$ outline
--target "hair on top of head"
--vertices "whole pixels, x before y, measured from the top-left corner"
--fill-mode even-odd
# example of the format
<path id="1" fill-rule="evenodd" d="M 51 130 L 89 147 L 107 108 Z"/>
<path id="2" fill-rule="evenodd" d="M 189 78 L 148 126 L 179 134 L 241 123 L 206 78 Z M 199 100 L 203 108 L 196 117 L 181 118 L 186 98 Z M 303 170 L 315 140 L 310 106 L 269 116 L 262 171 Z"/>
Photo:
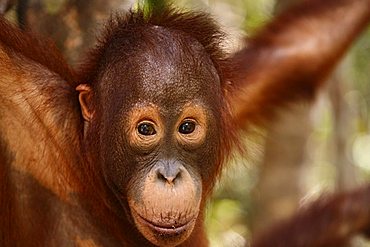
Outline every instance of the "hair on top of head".
<path id="1" fill-rule="evenodd" d="M 89 61 L 82 63 L 78 71 L 79 76 L 78 83 L 88 83 L 94 84 L 101 64 L 104 60 L 105 53 L 110 45 L 116 41 L 121 41 L 129 38 L 138 33 L 144 33 L 154 26 L 162 27 L 170 31 L 179 32 L 183 35 L 189 36 L 197 41 L 203 46 L 205 51 L 210 57 L 220 77 L 221 83 L 225 82 L 223 73 L 228 65 L 227 55 L 222 46 L 224 41 L 224 34 L 220 29 L 216 22 L 207 13 L 190 11 L 183 11 L 175 8 L 169 5 L 165 5 L 160 8 L 145 8 L 141 6 L 137 9 L 131 9 L 128 13 L 124 14 L 117 13 L 111 16 L 105 26 L 105 30 L 100 37 L 97 44 L 89 53 Z"/>

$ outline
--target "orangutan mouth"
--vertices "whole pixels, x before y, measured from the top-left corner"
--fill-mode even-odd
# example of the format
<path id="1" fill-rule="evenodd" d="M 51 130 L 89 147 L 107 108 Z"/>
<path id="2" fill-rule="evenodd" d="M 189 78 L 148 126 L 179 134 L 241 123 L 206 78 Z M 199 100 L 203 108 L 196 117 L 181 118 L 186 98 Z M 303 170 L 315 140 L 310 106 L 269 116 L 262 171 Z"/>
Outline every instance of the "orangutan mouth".
<path id="1" fill-rule="evenodd" d="M 196 220 L 196 217 L 191 218 L 191 219 L 184 223 L 178 224 L 165 224 L 155 223 L 145 218 L 138 214 L 139 217 L 138 217 L 142 224 L 143 224 L 150 228 L 153 232 L 162 236 L 169 235 L 175 236 L 176 235 L 180 235 L 194 225 L 194 221 Z"/>

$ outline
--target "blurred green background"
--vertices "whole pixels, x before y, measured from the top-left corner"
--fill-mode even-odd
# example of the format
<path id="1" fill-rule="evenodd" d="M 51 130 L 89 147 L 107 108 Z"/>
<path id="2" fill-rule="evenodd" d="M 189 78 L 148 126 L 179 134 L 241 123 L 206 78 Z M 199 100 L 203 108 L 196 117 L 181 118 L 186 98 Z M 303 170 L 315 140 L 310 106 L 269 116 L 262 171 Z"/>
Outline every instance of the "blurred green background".
<path id="1" fill-rule="evenodd" d="M 264 130 L 260 130 L 261 136 L 243 136 L 248 151 L 246 157 L 235 156 L 227 167 L 207 208 L 207 226 L 212 247 L 229 246 L 244 246 L 255 232 L 265 228 L 272 223 L 289 216 L 301 206 L 311 202 L 320 196 L 336 191 L 346 191 L 370 181 L 370 110 L 370 28 L 368 28 L 342 61 L 312 104 L 301 102 L 281 110 L 277 121 Z M 93 44 L 95 35 L 102 26 L 103 21 L 114 11 L 121 11 L 137 5 L 137 1 L 119 0 L 17 0 L 0 0 L 0 12 L 5 13 L 6 17 L 21 25 L 25 29 L 31 30 L 53 38 L 71 63 L 76 64 L 82 53 Z M 243 0 L 238 1 L 224 0 L 194 1 L 183 0 L 174 2 L 179 8 L 202 10 L 211 13 L 228 35 L 227 48 L 232 51 L 241 47 L 243 37 L 251 36 L 277 13 L 299 0 Z M 353 240 L 352 246 L 370 246 L 363 238 L 359 237 Z M 159 6 L 165 1 L 148 1 L 144 4 Z"/>

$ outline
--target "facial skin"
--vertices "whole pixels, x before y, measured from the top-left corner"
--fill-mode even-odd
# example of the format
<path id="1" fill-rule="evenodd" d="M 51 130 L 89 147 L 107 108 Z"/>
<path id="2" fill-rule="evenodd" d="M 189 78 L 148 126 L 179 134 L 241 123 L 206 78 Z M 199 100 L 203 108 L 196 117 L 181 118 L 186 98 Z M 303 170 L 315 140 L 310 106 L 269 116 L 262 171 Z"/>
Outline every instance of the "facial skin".
<path id="1" fill-rule="evenodd" d="M 153 32 L 148 32 L 137 37 L 138 42 L 129 49 L 124 46 L 105 65 L 106 69 L 100 76 L 99 88 L 95 89 L 95 104 L 103 106 L 93 113 L 93 121 L 99 124 L 100 159 L 105 180 L 120 202 L 121 206 L 128 212 L 139 232 L 153 244 L 161 246 L 176 246 L 186 240 L 190 235 L 198 219 L 206 194 L 210 191 L 218 169 L 220 143 L 221 115 L 221 89 L 218 75 L 208 55 L 197 41 L 189 37 L 157 27 L 152 27 Z"/>

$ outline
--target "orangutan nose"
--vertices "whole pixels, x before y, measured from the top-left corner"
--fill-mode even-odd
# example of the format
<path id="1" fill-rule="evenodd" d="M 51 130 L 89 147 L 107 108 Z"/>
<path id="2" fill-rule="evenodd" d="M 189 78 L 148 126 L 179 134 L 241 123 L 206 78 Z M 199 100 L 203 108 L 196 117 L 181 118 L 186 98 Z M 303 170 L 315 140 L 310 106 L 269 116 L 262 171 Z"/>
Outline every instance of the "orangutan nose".
<path id="1" fill-rule="evenodd" d="M 167 161 L 165 162 L 160 162 L 160 164 L 158 164 L 158 169 L 157 167 L 156 172 L 158 180 L 168 184 L 174 184 L 181 180 L 181 172 L 183 167 L 179 162 L 175 161 Z"/>

